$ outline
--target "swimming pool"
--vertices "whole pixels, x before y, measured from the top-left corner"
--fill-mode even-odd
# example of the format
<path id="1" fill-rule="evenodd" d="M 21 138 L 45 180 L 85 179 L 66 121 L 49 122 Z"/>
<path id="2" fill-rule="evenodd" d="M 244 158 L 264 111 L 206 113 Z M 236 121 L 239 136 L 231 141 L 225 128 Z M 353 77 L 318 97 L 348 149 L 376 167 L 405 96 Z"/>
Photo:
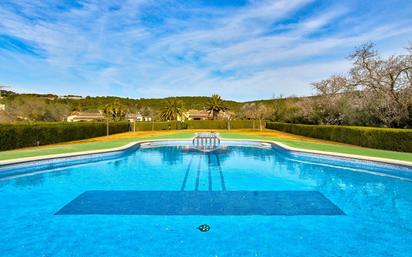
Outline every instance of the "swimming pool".
<path id="1" fill-rule="evenodd" d="M 273 144 L 257 142 L 224 141 L 215 151 L 194 149 L 189 141 L 145 142 L 126 151 L 5 166 L 0 168 L 0 256 L 410 256 L 412 250 L 412 168 L 385 164 L 287 151 Z M 204 233 L 198 229 L 203 223 L 211 227 Z"/>

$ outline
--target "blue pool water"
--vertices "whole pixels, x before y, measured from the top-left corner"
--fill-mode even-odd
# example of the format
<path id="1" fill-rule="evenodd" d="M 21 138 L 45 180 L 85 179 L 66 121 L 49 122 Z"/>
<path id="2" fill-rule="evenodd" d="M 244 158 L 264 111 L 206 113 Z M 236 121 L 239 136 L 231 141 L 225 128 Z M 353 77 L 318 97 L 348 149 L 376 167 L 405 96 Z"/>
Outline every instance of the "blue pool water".
<path id="1" fill-rule="evenodd" d="M 190 147 L 191 142 L 151 142 L 124 152 L 68 159 L 43 161 L 29 164 L 0 167 L 0 256 L 412 256 L 412 168 L 289 152 L 268 144 L 225 141 L 220 149 L 210 152 L 202 152 Z M 205 224 L 210 226 L 209 232 L 200 232 L 198 226 Z"/>

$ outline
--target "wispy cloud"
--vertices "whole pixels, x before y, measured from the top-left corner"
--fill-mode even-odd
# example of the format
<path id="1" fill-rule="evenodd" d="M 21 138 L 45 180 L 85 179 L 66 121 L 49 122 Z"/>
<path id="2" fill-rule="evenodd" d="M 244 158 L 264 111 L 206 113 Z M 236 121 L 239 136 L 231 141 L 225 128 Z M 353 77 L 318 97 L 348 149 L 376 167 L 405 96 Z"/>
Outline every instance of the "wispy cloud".
<path id="1" fill-rule="evenodd" d="M 343 73 L 350 65 L 345 58 L 354 47 L 367 41 L 375 41 L 383 52 L 399 51 L 412 37 L 412 20 L 409 16 L 412 4 L 404 4 L 402 9 L 394 8 L 392 4 L 370 2 L 368 7 L 353 1 L 332 5 L 322 1 L 304 0 L 250 1 L 243 4 L 221 6 L 218 1 L 205 5 L 168 1 L 113 1 L 80 1 L 69 4 L 51 4 L 46 1 L 17 0 L 0 2 L 0 65 L 7 67 L 0 70 L 0 83 L 14 85 L 15 89 L 64 94 L 72 93 L 86 95 L 117 95 L 135 97 L 160 97 L 174 95 L 209 95 L 214 92 L 222 94 L 226 98 L 244 100 L 256 98 L 270 98 L 273 94 L 294 95 L 306 95 L 311 93 L 310 82 L 323 78 L 333 73 Z M 388 8 L 397 12 L 396 17 L 390 16 L 385 20 L 379 13 Z"/>

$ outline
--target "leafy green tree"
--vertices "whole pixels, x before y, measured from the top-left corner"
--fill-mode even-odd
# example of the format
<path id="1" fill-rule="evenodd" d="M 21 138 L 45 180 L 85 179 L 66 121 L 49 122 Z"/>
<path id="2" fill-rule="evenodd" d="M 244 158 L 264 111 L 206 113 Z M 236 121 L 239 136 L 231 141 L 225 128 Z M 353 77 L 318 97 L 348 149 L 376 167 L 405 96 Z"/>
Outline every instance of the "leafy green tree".
<path id="1" fill-rule="evenodd" d="M 127 110 L 124 105 L 123 105 L 117 100 L 116 100 L 112 103 L 110 103 L 105 106 L 103 110 L 103 114 L 109 119 L 114 121 L 118 121 L 123 120 L 125 119 L 127 112 Z"/>
<path id="2" fill-rule="evenodd" d="M 165 106 L 163 107 L 160 115 L 162 120 L 169 121 L 181 119 L 183 118 L 185 110 L 183 106 L 183 103 L 176 98 L 171 98 L 173 99 L 167 99 L 165 102 Z"/>
<path id="3" fill-rule="evenodd" d="M 228 110 L 229 109 L 220 96 L 216 94 L 213 94 L 211 98 L 208 101 L 206 105 L 206 108 L 209 113 L 212 117 L 213 120 L 216 120 L 218 117 L 219 113 L 223 111 L 223 112 Z"/>

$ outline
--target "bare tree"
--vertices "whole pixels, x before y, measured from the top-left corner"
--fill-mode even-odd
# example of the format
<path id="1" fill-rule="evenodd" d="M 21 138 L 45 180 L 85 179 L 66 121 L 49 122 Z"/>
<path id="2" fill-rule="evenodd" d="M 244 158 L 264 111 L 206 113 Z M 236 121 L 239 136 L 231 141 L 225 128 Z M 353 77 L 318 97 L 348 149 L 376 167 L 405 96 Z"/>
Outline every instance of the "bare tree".
<path id="1" fill-rule="evenodd" d="M 317 120 L 321 123 L 329 124 L 340 125 L 345 123 L 346 116 L 350 103 L 350 99 L 353 89 L 348 83 L 347 79 L 343 76 L 334 75 L 328 79 L 313 83 L 312 84 L 316 91 L 319 96 L 312 100 L 314 108 L 313 109 Z"/>
<path id="2" fill-rule="evenodd" d="M 252 120 L 253 122 L 253 129 L 255 129 L 256 111 L 255 113 L 256 108 L 256 104 L 254 103 L 247 103 L 243 105 L 240 110 L 240 117 L 246 119 Z"/>
<path id="3" fill-rule="evenodd" d="M 353 62 L 353 66 L 347 76 L 332 76 L 329 78 L 312 84 L 318 95 L 307 101 L 311 103 L 309 118 L 307 118 L 310 122 L 342 125 L 340 124 L 361 125 L 383 125 L 389 127 L 404 127 L 412 123 L 412 44 L 408 49 L 408 54 L 390 56 L 386 58 L 381 57 L 375 49 L 373 44 L 369 43 L 357 49 L 350 57 Z"/>
<path id="4" fill-rule="evenodd" d="M 399 126 L 403 120 L 407 118 L 408 114 L 408 109 L 411 103 L 412 89 L 411 75 L 412 71 L 412 54 L 400 55 L 393 55 L 385 59 L 380 56 L 374 49 L 374 45 L 369 43 L 356 50 L 354 54 L 349 57 L 353 60 L 353 67 L 350 72 L 349 85 L 365 93 L 364 100 L 374 104 L 379 103 L 378 107 L 376 111 L 384 124 L 389 127 Z"/>
<path id="5" fill-rule="evenodd" d="M 149 107 L 144 107 L 142 108 L 141 108 L 139 112 L 140 112 L 142 116 L 147 117 L 149 117 L 152 123 L 152 132 L 154 129 L 155 123 L 155 119 L 159 112 L 154 109 Z"/>
<path id="6" fill-rule="evenodd" d="M 273 113 L 273 109 L 269 107 L 262 103 L 258 104 L 254 103 L 248 103 L 250 104 L 245 104 L 241 107 L 241 111 L 242 115 L 243 116 L 248 119 L 253 120 L 253 129 L 255 129 L 255 126 L 254 121 L 257 120 L 259 121 L 259 129 L 263 131 L 263 120 L 268 118 Z"/>
<path id="7" fill-rule="evenodd" d="M 273 109 L 269 107 L 262 103 L 261 103 L 256 106 L 255 114 L 256 112 L 255 116 L 259 121 L 259 126 L 261 132 L 263 129 L 263 120 L 267 119 L 273 112 Z"/>

